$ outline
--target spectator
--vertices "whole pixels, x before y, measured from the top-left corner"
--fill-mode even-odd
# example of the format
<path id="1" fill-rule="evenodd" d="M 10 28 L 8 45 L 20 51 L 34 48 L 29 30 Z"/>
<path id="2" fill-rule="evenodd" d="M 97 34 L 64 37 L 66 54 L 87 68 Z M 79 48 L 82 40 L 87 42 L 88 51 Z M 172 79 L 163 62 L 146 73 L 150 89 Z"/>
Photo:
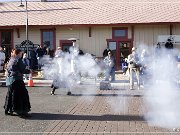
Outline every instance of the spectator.
<path id="1" fill-rule="evenodd" d="M 55 52 L 55 57 L 61 57 L 63 53 L 62 49 L 60 48 L 62 47 L 58 47 L 56 51 Z"/>
<path id="2" fill-rule="evenodd" d="M 150 59 L 148 54 L 146 50 L 144 49 L 143 48 L 141 55 L 141 61 L 140 59 L 141 63 L 140 72 L 141 78 L 140 76 L 141 84 L 144 85 L 145 83 L 145 79 L 147 82 L 147 78 L 146 80 L 147 76 L 146 78 L 148 71 L 147 70 L 149 67 L 148 63 L 149 64 L 150 63 Z"/>
<path id="3" fill-rule="evenodd" d="M 171 39 L 168 39 L 166 43 L 165 42 L 165 47 L 168 49 L 173 49 L 173 44 Z"/>
<path id="4" fill-rule="evenodd" d="M 45 54 L 45 52 L 44 47 L 43 49 L 41 44 L 37 49 L 36 51 L 37 55 L 38 63 L 38 69 L 41 70 L 42 63 L 42 59 Z"/>
<path id="5" fill-rule="evenodd" d="M 30 59 L 29 57 L 30 63 L 30 69 L 35 70 L 37 69 L 38 62 L 37 59 L 37 55 L 35 51 L 35 49 L 32 49 L 30 52 Z"/>
<path id="6" fill-rule="evenodd" d="M 84 52 L 81 50 L 79 50 L 79 55 L 84 55 Z"/>
<path id="7" fill-rule="evenodd" d="M 23 55 L 23 59 L 22 60 L 26 67 L 26 69 L 30 69 L 30 62 L 28 58 L 27 57 L 27 53 L 24 53 Z M 27 80 L 28 80 L 28 78 L 29 74 L 24 74 L 24 79 Z"/>
<path id="8" fill-rule="evenodd" d="M 4 68 L 5 56 L 5 52 L 4 54 L 3 49 L 4 48 L 0 47 L 0 72 L 4 70 L 4 69 L 3 66 Z"/>
<path id="9" fill-rule="evenodd" d="M 108 46 L 103 52 L 103 56 L 104 58 L 108 56 L 108 52 L 111 51 Z"/>
<path id="10" fill-rule="evenodd" d="M 110 75 L 111 77 L 111 81 L 115 81 L 115 60 L 113 56 L 111 51 L 109 51 L 108 54 L 109 55 L 105 57 L 104 60 L 106 67 L 105 77 L 105 81 L 109 81 Z"/>
<path id="11" fill-rule="evenodd" d="M 128 67 L 127 58 L 125 58 L 122 63 L 122 70 L 124 75 L 125 75 L 127 70 L 128 70 Z"/>

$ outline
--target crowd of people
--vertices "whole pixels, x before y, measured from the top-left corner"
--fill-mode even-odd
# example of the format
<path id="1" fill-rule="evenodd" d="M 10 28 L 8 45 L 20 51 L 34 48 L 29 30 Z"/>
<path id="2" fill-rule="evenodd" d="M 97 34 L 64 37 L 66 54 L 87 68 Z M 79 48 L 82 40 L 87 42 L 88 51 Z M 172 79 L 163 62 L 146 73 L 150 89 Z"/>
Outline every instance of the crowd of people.
<path id="1" fill-rule="evenodd" d="M 42 45 L 40 45 L 36 48 L 34 48 L 28 51 L 30 52 L 25 51 L 27 50 L 24 51 L 23 60 L 24 64 L 30 68 L 28 69 L 37 70 L 41 70 L 42 64 L 42 59 L 44 55 L 50 55 L 48 56 L 53 57 L 53 52 L 50 52 L 48 48 L 42 47 Z M 0 72 L 4 72 L 5 70 L 5 68 L 10 58 L 8 53 L 8 55 L 5 53 L 7 53 L 4 48 L 0 47 Z"/>
<path id="2" fill-rule="evenodd" d="M 13 115 L 14 112 L 18 114 L 19 116 L 23 117 L 27 117 L 31 116 L 27 113 L 29 112 L 31 108 L 28 92 L 25 86 L 24 79 L 27 80 L 30 73 L 35 69 L 36 62 L 37 60 L 38 69 L 40 70 L 42 65 L 43 65 L 42 61 L 43 57 L 46 53 L 46 52 L 42 46 L 39 46 L 38 48 L 30 51 L 29 58 L 27 53 L 23 53 L 20 49 L 13 49 L 11 52 L 11 56 L 7 64 L 6 71 L 7 69 L 6 83 L 8 90 L 5 101 L 4 110 L 5 108 L 5 115 Z M 141 53 L 141 55 L 138 55 L 137 50 L 137 48 L 133 47 L 130 54 L 128 56 L 124 61 L 126 63 L 124 67 L 123 72 L 128 72 L 129 76 L 129 81 L 130 81 L 129 85 L 131 90 L 134 89 L 134 80 L 135 80 L 134 76 L 136 76 L 137 84 L 138 89 L 140 89 L 140 84 L 143 84 L 144 79 L 142 78 L 146 75 L 147 63 L 149 63 L 149 56 L 144 48 Z M 103 52 L 103 66 L 105 73 L 104 80 L 114 82 L 115 80 L 115 58 L 113 55 L 112 51 L 108 48 Z M 59 65 L 63 65 L 64 52 L 63 52 L 61 47 L 58 47 L 55 53 L 54 54 L 54 60 L 58 59 L 58 70 L 57 72 L 61 74 L 62 70 Z M 59 74 L 55 74 L 51 88 L 52 88 L 51 95 L 54 95 L 55 91 L 55 90 L 59 88 L 60 83 L 58 77 L 59 79 Z M 5 59 L 5 55 L 2 48 L 0 46 L 0 70 L 3 70 L 4 63 Z M 78 54 L 72 55 L 73 56 L 71 61 L 74 62 L 76 55 L 81 55 L 85 54 L 81 51 L 78 51 Z M 161 48 L 159 43 L 156 48 L 155 53 L 158 53 Z M 75 70 L 74 66 L 72 70 Z M 68 71 L 71 72 L 76 72 L 74 71 Z M 99 63 L 96 60 L 97 64 Z M 78 74 L 80 75 L 79 71 Z M 74 63 L 71 64 L 74 65 Z"/>

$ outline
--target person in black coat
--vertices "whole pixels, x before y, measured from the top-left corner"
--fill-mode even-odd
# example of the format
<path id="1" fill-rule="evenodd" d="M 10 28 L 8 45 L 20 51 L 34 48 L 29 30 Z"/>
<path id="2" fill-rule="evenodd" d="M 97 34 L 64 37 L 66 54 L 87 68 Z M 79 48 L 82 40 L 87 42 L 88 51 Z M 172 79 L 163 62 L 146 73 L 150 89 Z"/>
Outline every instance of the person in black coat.
<path id="1" fill-rule="evenodd" d="M 38 61 L 38 69 L 41 70 L 42 62 L 42 60 L 43 56 L 48 52 L 44 51 L 47 50 L 41 46 L 43 45 L 41 45 L 37 48 L 36 52 Z"/>
<path id="2" fill-rule="evenodd" d="M 171 40 L 172 39 L 168 39 L 166 43 L 165 42 L 165 47 L 168 49 L 173 49 L 173 44 Z"/>
<path id="3" fill-rule="evenodd" d="M 38 63 L 36 55 L 37 55 L 35 51 L 35 49 L 34 49 L 30 51 L 30 59 L 29 57 L 30 63 L 30 69 L 35 70 L 38 68 Z"/>
<path id="4" fill-rule="evenodd" d="M 4 108 L 5 110 L 5 115 L 13 114 L 13 112 L 17 113 L 20 117 L 28 117 L 31 116 L 27 113 L 30 111 L 31 106 L 30 104 L 28 92 L 25 86 L 25 84 L 23 80 L 23 74 L 26 73 L 30 73 L 30 71 L 26 69 L 25 63 L 24 65 L 21 58 L 22 57 L 22 53 L 21 50 L 17 49 L 14 49 L 11 54 L 11 57 L 7 66 L 7 71 L 6 84 L 8 88 L 8 91 L 6 96 Z"/>
<path id="5" fill-rule="evenodd" d="M 108 56 L 108 52 L 111 51 L 108 46 L 103 52 L 103 56 L 104 58 Z"/>

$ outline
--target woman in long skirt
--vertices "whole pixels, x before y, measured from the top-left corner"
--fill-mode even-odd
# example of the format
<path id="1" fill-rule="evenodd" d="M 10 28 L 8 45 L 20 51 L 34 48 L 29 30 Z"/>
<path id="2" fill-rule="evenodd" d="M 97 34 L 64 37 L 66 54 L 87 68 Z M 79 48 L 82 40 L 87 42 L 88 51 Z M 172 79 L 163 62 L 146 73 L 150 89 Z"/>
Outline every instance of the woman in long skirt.
<path id="1" fill-rule="evenodd" d="M 11 53 L 11 57 L 7 66 L 7 73 L 6 84 L 8 88 L 8 92 L 7 93 L 4 107 L 5 111 L 5 115 L 8 115 L 13 113 L 14 112 L 18 114 L 19 116 L 24 117 L 28 117 L 31 116 L 27 113 L 30 111 L 31 106 L 30 104 L 28 92 L 25 86 L 25 84 L 23 80 L 23 74 L 25 73 L 29 73 L 30 71 L 26 69 L 26 67 L 23 63 L 21 57 L 22 59 L 22 54 L 21 50 L 17 49 L 14 49 Z"/>

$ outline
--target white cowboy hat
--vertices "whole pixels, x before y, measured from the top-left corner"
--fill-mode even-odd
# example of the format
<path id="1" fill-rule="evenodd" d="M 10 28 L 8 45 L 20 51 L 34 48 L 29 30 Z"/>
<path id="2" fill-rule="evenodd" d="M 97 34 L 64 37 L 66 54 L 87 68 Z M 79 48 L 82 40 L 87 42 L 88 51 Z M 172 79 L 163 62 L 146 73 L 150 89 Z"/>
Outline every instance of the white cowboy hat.
<path id="1" fill-rule="evenodd" d="M 133 46 L 132 51 L 135 51 L 137 49 L 134 47 Z"/>

